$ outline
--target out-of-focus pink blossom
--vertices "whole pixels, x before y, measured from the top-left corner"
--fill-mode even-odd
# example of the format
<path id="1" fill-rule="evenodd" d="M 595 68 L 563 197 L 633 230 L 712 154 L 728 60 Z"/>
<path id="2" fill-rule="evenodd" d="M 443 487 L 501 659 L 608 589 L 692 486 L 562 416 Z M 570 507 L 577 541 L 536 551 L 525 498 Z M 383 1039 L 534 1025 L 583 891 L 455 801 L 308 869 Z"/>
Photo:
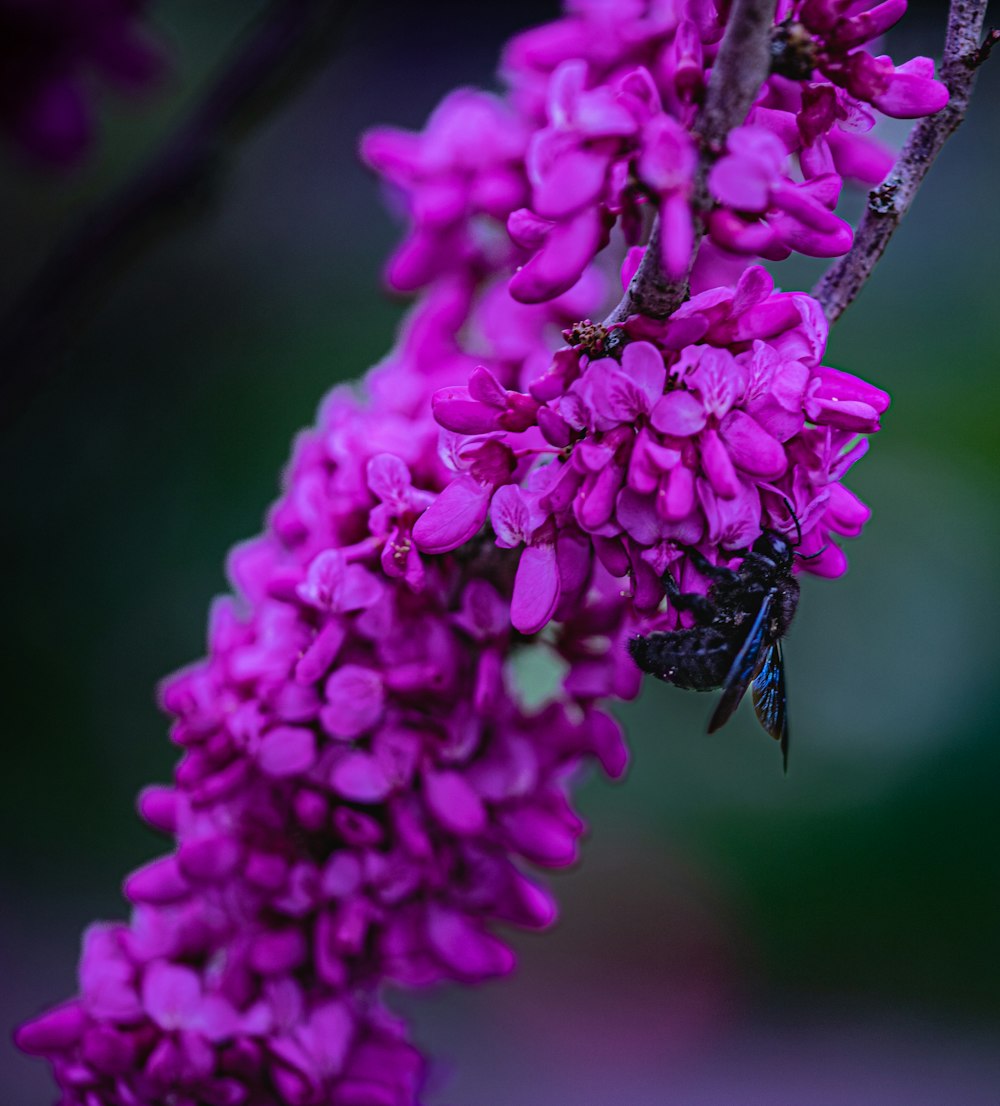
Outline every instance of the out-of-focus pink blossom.
<path id="1" fill-rule="evenodd" d="M 526 192 L 524 158 L 528 129 L 498 98 L 464 88 L 449 95 L 435 111 L 421 135 L 386 127 L 369 131 L 361 143 L 362 158 L 400 192 L 412 227 L 390 262 L 386 277 L 392 286 L 404 291 L 416 290 L 446 271 L 477 263 L 484 248 L 473 232 L 472 221 L 482 216 L 502 221 L 523 202 Z"/>
<path id="2" fill-rule="evenodd" d="M 96 126 L 92 101 L 94 80 L 121 90 L 135 93 L 150 86 L 163 71 L 163 55 L 141 20 L 146 4 L 140 0 L 48 0 L 25 3 L 20 0 L 0 0 L 0 128 L 32 158 L 49 166 L 70 167 L 79 162 L 90 145 Z"/>

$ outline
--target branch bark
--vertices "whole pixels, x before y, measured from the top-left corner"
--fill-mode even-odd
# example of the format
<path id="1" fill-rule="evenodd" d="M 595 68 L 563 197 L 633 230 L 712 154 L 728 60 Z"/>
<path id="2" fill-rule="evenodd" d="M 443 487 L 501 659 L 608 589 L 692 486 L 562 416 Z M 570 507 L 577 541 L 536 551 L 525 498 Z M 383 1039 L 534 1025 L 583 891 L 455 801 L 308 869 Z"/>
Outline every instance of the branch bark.
<path id="1" fill-rule="evenodd" d="M 950 94 L 949 103 L 935 115 L 921 120 L 914 126 L 892 171 L 882 185 L 871 193 L 866 210 L 856 233 L 851 251 L 832 265 L 812 291 L 831 323 L 838 319 L 857 296 L 884 252 L 892 235 L 909 209 L 920 185 L 947 140 L 959 126 L 967 111 L 978 66 L 985 61 L 997 36 L 993 31 L 984 43 L 980 43 L 988 0 L 951 0 L 943 58 L 940 75 Z"/>
<path id="2" fill-rule="evenodd" d="M 775 16 L 776 0 L 734 0 L 724 36 L 711 71 L 704 103 L 695 128 L 701 139 L 702 147 L 693 205 L 698 213 L 707 210 L 709 203 L 706 180 L 709 168 L 724 147 L 729 131 L 743 123 L 769 71 L 771 58 L 770 41 Z M 680 281 L 669 280 L 661 268 L 658 221 L 654 223 L 645 255 L 622 300 L 605 321 L 605 325 L 619 323 L 635 313 L 655 318 L 666 318 L 688 297 L 690 271 L 699 248 L 704 229 L 700 219 L 696 219 L 694 244 L 687 275 Z"/>
<path id="3" fill-rule="evenodd" d="M 304 85 L 335 47 L 351 0 L 274 0 L 185 120 L 135 175 L 88 211 L 57 244 L 29 285 L 0 321 L 0 426 L 11 424 L 40 389 L 57 373 L 73 335 L 89 319 L 119 273 L 178 224 L 210 210 L 234 146 Z"/>

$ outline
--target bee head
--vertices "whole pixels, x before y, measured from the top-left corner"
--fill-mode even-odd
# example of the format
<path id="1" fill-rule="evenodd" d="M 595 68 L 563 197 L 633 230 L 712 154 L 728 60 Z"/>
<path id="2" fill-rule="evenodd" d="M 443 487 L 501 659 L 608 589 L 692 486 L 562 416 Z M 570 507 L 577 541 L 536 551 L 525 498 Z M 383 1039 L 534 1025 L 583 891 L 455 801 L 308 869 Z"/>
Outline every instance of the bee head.
<path id="1" fill-rule="evenodd" d="M 753 552 L 766 556 L 776 564 L 791 564 L 794 547 L 786 537 L 773 530 L 764 530 L 752 546 Z"/>

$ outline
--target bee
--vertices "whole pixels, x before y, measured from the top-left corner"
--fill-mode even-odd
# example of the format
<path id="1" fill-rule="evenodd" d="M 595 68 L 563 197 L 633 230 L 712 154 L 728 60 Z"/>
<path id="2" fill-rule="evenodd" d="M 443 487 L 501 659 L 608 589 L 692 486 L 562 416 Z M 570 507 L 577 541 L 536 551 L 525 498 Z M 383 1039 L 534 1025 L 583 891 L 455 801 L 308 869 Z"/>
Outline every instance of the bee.
<path id="1" fill-rule="evenodd" d="M 707 726 L 711 734 L 727 722 L 752 684 L 755 713 L 762 727 L 780 743 L 784 767 L 787 772 L 789 737 L 786 689 L 781 642 L 790 627 L 801 592 L 792 570 L 796 547 L 779 532 L 765 529 L 735 570 L 711 564 L 698 550 L 685 549 L 697 570 L 712 581 L 707 595 L 683 592 L 669 571 L 663 575 L 664 589 L 674 610 L 692 612 L 696 624 L 692 627 L 634 637 L 627 644 L 632 658 L 643 671 L 681 688 L 702 691 L 722 689 L 722 695 Z"/>

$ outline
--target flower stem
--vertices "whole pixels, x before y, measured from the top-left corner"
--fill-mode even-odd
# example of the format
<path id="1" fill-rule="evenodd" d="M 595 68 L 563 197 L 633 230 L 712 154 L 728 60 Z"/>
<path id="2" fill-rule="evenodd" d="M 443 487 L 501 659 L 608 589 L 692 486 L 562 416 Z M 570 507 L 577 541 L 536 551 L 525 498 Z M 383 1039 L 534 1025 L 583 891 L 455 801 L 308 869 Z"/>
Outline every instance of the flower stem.
<path id="1" fill-rule="evenodd" d="M 723 148 L 729 131 L 743 123 L 762 84 L 768 75 L 770 64 L 770 38 L 775 16 L 776 0 L 734 0 L 723 38 L 709 78 L 704 104 L 695 127 L 702 140 L 702 152 L 695 191 L 694 209 L 705 212 L 709 205 L 706 184 L 708 169 Z M 689 276 L 703 233 L 702 220 L 695 220 L 695 235 L 688 272 L 681 280 L 671 280 L 663 273 L 659 244 L 659 220 L 653 226 L 645 255 L 623 298 L 605 321 L 606 326 L 621 322 L 635 313 L 661 319 L 668 316 L 689 296 Z"/>
<path id="2" fill-rule="evenodd" d="M 985 61 L 995 40 L 995 31 L 981 44 L 987 0 L 951 0 L 941 72 L 941 78 L 951 94 L 948 104 L 937 114 L 920 120 L 913 128 L 893 169 L 883 184 L 872 192 L 850 252 L 832 265 L 813 290 L 830 322 L 837 320 L 857 296 L 868 279 L 903 217 L 909 209 L 920 185 L 947 140 L 961 123 L 967 111 L 978 67 Z"/>

